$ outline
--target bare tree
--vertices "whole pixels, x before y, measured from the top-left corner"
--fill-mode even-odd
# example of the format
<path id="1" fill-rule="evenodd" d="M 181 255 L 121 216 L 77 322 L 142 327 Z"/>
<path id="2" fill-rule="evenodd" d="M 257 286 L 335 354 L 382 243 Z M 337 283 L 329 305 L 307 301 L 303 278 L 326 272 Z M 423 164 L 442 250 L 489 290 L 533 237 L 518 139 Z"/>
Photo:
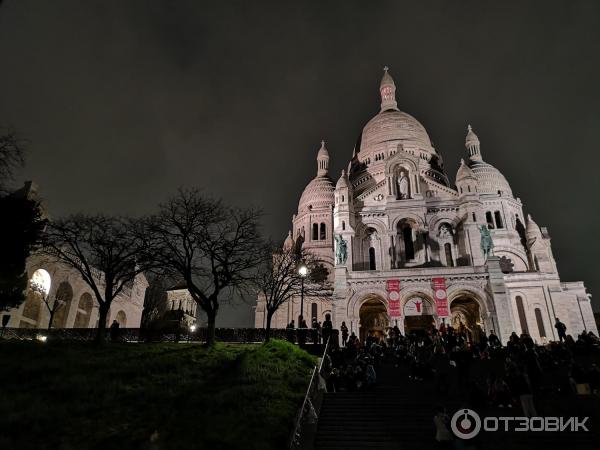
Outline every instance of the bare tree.
<path id="1" fill-rule="evenodd" d="M 0 190 L 6 189 L 6 186 L 13 177 L 16 171 L 24 166 L 25 162 L 25 141 L 17 137 L 16 133 L 11 130 L 6 130 L 4 131 L 0 131 Z"/>
<path id="2" fill-rule="evenodd" d="M 49 330 L 51 329 L 55 314 L 58 310 L 64 306 L 65 301 L 61 299 L 58 290 L 54 295 L 53 299 L 51 299 L 49 294 L 42 285 L 34 282 L 30 282 L 30 289 L 34 292 L 38 293 L 41 297 L 43 302 L 47 309 L 49 314 L 48 329 Z"/>
<path id="3" fill-rule="evenodd" d="M 215 343 L 215 324 L 220 304 L 225 293 L 231 294 L 233 290 L 244 290 L 251 282 L 251 272 L 260 262 L 261 237 L 258 228 L 258 223 L 261 213 L 253 209 L 239 209 L 227 207 L 220 201 L 205 197 L 197 190 L 180 189 L 177 194 L 160 207 L 159 213 L 150 219 L 143 234 L 149 255 L 162 270 L 168 271 L 173 278 L 183 280 L 192 298 L 207 315 L 207 346 Z"/>
<path id="4" fill-rule="evenodd" d="M 328 286 L 326 271 L 316 256 L 307 251 L 284 245 L 283 247 L 270 247 L 264 248 L 270 255 L 254 274 L 253 283 L 259 294 L 265 301 L 266 314 L 265 337 L 266 341 L 270 341 L 272 318 L 276 311 L 284 304 L 293 298 L 302 296 L 309 297 L 322 297 L 326 293 Z M 303 265 L 307 267 L 307 274 L 304 278 L 298 269 Z"/>
<path id="5" fill-rule="evenodd" d="M 164 276 L 156 275 L 149 280 L 149 285 L 145 293 L 143 314 L 142 312 L 141 328 L 149 328 L 154 323 L 162 317 L 167 310 L 167 302 L 168 298 L 167 289 L 169 286 Z"/>
<path id="6" fill-rule="evenodd" d="M 129 285 L 133 284 L 136 277 L 151 266 L 140 255 L 141 242 L 133 221 L 124 218 L 101 215 L 90 216 L 80 214 L 54 221 L 49 223 L 45 237 L 43 252 L 78 271 L 85 283 L 91 288 L 99 307 L 99 322 L 97 336 L 97 341 L 102 342 L 104 338 L 108 313 L 113 300 Z"/>

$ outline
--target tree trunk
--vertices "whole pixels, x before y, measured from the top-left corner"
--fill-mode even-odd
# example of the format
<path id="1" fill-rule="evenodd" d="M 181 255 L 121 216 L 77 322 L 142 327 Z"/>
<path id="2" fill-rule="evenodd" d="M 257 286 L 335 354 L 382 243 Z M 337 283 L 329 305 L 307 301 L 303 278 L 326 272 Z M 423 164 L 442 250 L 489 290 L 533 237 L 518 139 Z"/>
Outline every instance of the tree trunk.
<path id="1" fill-rule="evenodd" d="M 56 311 L 55 310 L 51 310 L 49 313 L 49 317 L 48 330 L 50 330 L 52 326 L 54 316 Z"/>
<path id="2" fill-rule="evenodd" d="M 266 323 L 265 332 L 265 343 L 269 342 L 271 337 L 271 324 L 272 320 L 273 312 L 269 311 L 267 311 Z"/>
<path id="3" fill-rule="evenodd" d="M 105 340 L 106 324 L 108 313 L 109 308 L 101 305 L 99 309 L 99 319 L 97 332 L 96 337 L 96 343 L 103 343 Z"/>
<path id="4" fill-rule="evenodd" d="M 212 311 L 211 312 L 207 312 L 207 319 L 208 317 L 207 326 L 207 330 L 206 345 L 209 346 L 213 346 L 215 343 L 215 330 L 216 316 L 216 312 Z"/>

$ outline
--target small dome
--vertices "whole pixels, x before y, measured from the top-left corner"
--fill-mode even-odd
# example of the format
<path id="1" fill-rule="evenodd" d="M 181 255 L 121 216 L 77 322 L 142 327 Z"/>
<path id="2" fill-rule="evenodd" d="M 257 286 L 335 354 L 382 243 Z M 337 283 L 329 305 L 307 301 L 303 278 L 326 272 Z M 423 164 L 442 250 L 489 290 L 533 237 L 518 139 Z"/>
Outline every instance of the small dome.
<path id="1" fill-rule="evenodd" d="M 380 84 L 380 88 L 386 86 L 391 86 L 395 87 L 395 84 L 393 79 L 389 73 L 389 69 L 386 65 L 386 67 L 384 67 L 384 74 L 381 80 Z"/>
<path id="2" fill-rule="evenodd" d="M 478 182 L 478 189 L 479 193 L 490 193 L 497 194 L 499 190 L 512 196 L 512 191 L 509 184 L 500 171 L 493 166 L 481 160 L 471 160 L 469 166 Z"/>
<path id="3" fill-rule="evenodd" d="M 318 152 L 317 157 L 317 158 L 321 157 L 325 157 L 329 158 L 329 154 L 328 151 L 325 146 L 325 142 L 323 139 L 321 142 L 321 146 Z"/>
<path id="4" fill-rule="evenodd" d="M 290 232 L 289 230 L 288 235 L 284 242 L 283 247 L 285 249 L 289 249 L 293 248 L 294 244 L 294 242 L 291 230 Z"/>
<path id="5" fill-rule="evenodd" d="M 471 126 L 472 125 L 468 125 L 468 132 L 465 139 L 465 145 L 467 149 L 472 146 L 480 145 L 480 142 L 478 137 L 474 132 Z"/>
<path id="6" fill-rule="evenodd" d="M 348 186 L 347 176 L 346 175 L 344 170 L 343 169 L 340 177 L 337 182 L 336 187 L 336 189 L 345 188 L 349 187 Z"/>
<path id="7" fill-rule="evenodd" d="M 316 208 L 332 207 L 334 204 L 334 194 L 335 188 L 331 179 L 327 176 L 317 176 L 307 185 L 302 194 L 300 199 L 298 211 L 303 212 L 309 211 Z"/>
<path id="8" fill-rule="evenodd" d="M 475 176 L 473 172 L 468 166 L 465 162 L 464 159 L 461 159 L 461 164 L 457 172 L 456 179 L 457 182 L 462 180 L 466 178 L 475 178 Z"/>
<path id="9" fill-rule="evenodd" d="M 535 240 L 542 240 L 542 234 L 539 226 L 535 223 L 530 214 L 528 214 L 527 217 L 526 235 L 528 243 L 531 245 Z"/>

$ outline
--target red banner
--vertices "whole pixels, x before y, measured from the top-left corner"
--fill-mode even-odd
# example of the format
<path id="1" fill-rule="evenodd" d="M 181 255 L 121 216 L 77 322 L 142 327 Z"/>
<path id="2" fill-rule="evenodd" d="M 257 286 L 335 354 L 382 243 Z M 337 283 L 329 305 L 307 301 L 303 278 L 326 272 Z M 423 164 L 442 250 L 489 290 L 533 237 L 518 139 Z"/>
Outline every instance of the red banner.
<path id="1" fill-rule="evenodd" d="M 401 317 L 400 290 L 400 280 L 387 280 L 388 304 L 388 310 L 389 316 L 394 318 Z"/>
<path id="2" fill-rule="evenodd" d="M 446 289 L 445 278 L 432 278 L 432 282 L 434 293 L 435 301 L 437 312 L 438 317 L 447 317 L 449 316 L 447 296 Z"/>

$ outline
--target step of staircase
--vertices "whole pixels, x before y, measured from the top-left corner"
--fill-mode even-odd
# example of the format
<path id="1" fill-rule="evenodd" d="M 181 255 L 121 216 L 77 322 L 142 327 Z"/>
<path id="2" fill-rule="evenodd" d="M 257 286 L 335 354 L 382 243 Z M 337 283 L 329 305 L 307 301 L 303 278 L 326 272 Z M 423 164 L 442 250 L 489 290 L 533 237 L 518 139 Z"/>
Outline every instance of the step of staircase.
<path id="1" fill-rule="evenodd" d="M 406 368 L 383 363 L 377 370 L 378 384 L 369 391 L 329 393 L 325 394 L 320 412 L 314 444 L 314 450 L 362 450 L 367 449 L 422 450 L 436 448 L 435 431 L 433 420 L 435 406 L 443 403 L 450 415 L 463 406 L 464 392 L 461 397 L 435 394 L 433 380 L 417 381 L 409 380 Z M 466 448 L 481 450 L 513 450 L 592 449 L 597 450 L 600 439 L 600 424 L 592 421 L 591 433 L 529 433 L 509 432 L 483 433 L 474 440 L 460 442 Z M 600 419 L 600 401 L 592 399 L 574 399 L 569 401 L 577 407 L 566 405 L 560 407 L 565 414 L 579 411 L 581 415 L 592 415 L 591 419 Z M 520 408 L 487 410 L 488 415 L 520 416 Z M 551 399 L 560 403 L 561 399 Z"/>

